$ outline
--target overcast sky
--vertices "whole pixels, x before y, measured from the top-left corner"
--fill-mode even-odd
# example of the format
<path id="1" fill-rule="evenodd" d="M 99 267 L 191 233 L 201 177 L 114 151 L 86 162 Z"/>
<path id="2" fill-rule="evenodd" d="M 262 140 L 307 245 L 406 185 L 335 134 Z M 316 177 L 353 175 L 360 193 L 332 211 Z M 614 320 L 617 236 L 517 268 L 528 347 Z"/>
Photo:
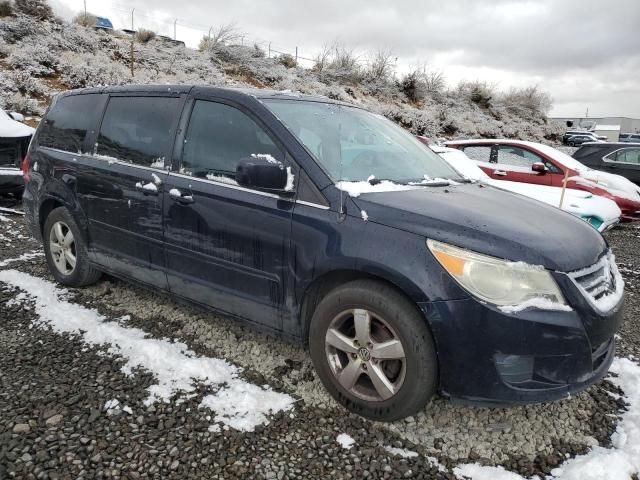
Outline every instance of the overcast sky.
<path id="1" fill-rule="evenodd" d="M 585 115 L 587 108 L 590 116 L 627 116 L 640 118 L 640 0 L 536 0 L 530 1 L 484 0 L 399 0 L 393 1 L 367 0 L 135 0 L 86 0 L 89 12 L 109 17 L 117 29 L 131 25 L 130 9 L 135 7 L 134 28 L 147 27 L 173 37 L 173 20 L 178 17 L 177 37 L 193 47 L 208 27 L 233 22 L 245 33 L 244 44 L 259 42 L 266 46 L 270 41 L 273 49 L 293 53 L 297 45 L 301 56 L 311 58 L 323 45 L 338 41 L 362 54 L 378 48 L 391 48 L 398 61 L 398 71 L 425 64 L 444 73 L 449 84 L 454 86 L 461 80 L 486 80 L 505 90 L 512 86 L 539 85 L 554 97 L 553 116 Z M 49 0 L 60 15 L 67 17 L 83 8 L 83 0 Z"/>

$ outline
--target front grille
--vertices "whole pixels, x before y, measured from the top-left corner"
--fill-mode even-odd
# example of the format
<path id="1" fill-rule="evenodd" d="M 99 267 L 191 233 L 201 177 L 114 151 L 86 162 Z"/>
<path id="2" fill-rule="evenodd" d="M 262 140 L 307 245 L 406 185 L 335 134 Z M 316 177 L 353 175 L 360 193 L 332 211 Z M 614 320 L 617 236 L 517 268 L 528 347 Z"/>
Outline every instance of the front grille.
<path id="1" fill-rule="evenodd" d="M 569 273 L 569 275 L 588 301 L 598 310 L 602 312 L 611 310 L 621 299 L 624 285 L 615 263 L 615 257 L 609 252 L 602 256 L 599 261 L 589 267 Z"/>

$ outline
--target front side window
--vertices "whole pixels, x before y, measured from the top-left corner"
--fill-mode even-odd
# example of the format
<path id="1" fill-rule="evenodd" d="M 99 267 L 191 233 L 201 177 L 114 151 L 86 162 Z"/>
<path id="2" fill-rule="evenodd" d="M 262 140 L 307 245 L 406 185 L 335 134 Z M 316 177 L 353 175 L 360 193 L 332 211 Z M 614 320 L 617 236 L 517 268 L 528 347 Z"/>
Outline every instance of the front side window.
<path id="1" fill-rule="evenodd" d="M 98 94 L 89 94 L 85 95 L 62 96 L 54 105 L 48 113 L 39 132 L 38 142 L 42 147 L 54 148 L 76 154 L 82 153 L 83 144 L 88 130 L 97 120 L 103 105 Z"/>
<path id="2" fill-rule="evenodd" d="M 270 99 L 262 101 L 285 125 L 307 149 L 334 182 L 347 181 L 366 181 L 372 176 L 379 180 L 387 180 L 398 183 L 420 182 L 427 177 L 431 179 L 440 178 L 460 179 L 460 175 L 441 158 L 411 135 L 384 117 L 354 107 L 329 103 L 298 100 Z"/>
<path id="3" fill-rule="evenodd" d="M 109 101 L 103 120 L 97 142 L 96 151 L 96 156 L 108 159 L 112 159 L 147 167 L 163 169 L 166 158 L 170 153 L 174 140 L 173 135 L 174 125 L 177 121 L 182 99 L 174 97 L 112 97 Z"/>
<path id="4" fill-rule="evenodd" d="M 627 149 L 622 149 L 617 151 L 604 157 L 608 160 L 623 163 L 635 164 L 636 165 L 640 164 L 640 148 L 631 148 Z"/>
<path id="5" fill-rule="evenodd" d="M 241 159 L 253 156 L 267 155 L 278 161 L 284 161 L 284 155 L 262 128 L 250 117 L 236 108 L 223 104 L 209 101 L 197 100 L 194 105 L 187 130 L 180 172 L 197 177 L 220 181 L 234 181 L 236 168 Z"/>
<path id="6" fill-rule="evenodd" d="M 499 146 L 498 149 L 497 163 L 502 164 L 531 169 L 531 166 L 535 163 L 545 163 L 543 158 L 534 153 L 519 147 L 513 146 Z"/>
<path id="7" fill-rule="evenodd" d="M 471 159 L 478 162 L 484 162 L 489 163 L 491 159 L 491 146 L 478 145 L 480 146 L 468 146 L 462 147 L 463 152 Z"/>

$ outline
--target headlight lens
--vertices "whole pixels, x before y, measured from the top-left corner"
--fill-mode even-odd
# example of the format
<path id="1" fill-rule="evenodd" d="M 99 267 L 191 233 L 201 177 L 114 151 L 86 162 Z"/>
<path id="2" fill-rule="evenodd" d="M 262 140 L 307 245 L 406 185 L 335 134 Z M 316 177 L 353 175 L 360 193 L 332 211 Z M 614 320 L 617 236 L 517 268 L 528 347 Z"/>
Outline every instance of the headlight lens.
<path id="1" fill-rule="evenodd" d="M 512 262 L 489 256 L 484 255 L 436 241 L 428 239 L 427 246 L 442 266 L 459 284 L 473 295 L 489 303 L 500 306 L 506 306 L 519 305 L 529 301 L 540 299 L 547 304 L 566 305 L 564 298 L 556 283 L 549 272 L 541 266 L 530 265 L 523 262 Z"/>

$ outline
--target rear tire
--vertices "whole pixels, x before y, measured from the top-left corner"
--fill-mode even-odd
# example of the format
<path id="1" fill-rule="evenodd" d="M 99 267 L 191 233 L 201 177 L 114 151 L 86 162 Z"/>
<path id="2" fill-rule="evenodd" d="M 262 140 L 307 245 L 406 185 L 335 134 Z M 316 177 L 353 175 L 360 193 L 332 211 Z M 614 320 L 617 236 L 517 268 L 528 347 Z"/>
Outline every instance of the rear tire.
<path id="1" fill-rule="evenodd" d="M 568 142 L 568 146 L 573 147 L 575 147 L 575 143 L 573 142 Z"/>
<path id="2" fill-rule="evenodd" d="M 65 286 L 74 287 L 80 287 L 92 284 L 98 281 L 101 276 L 101 272 L 93 267 L 89 261 L 85 239 L 72 216 L 66 208 L 60 207 L 51 211 L 45 222 L 43 233 L 43 241 L 46 259 L 50 270 L 57 282 Z"/>
<path id="3" fill-rule="evenodd" d="M 309 346 L 312 360 L 319 377 L 330 394 L 341 404 L 353 413 L 378 421 L 394 421 L 416 413 L 424 407 L 436 391 L 438 375 L 437 360 L 433 338 L 421 314 L 415 305 L 393 287 L 375 280 L 356 280 L 339 287 L 329 293 L 319 303 L 313 315 L 309 331 Z"/>

